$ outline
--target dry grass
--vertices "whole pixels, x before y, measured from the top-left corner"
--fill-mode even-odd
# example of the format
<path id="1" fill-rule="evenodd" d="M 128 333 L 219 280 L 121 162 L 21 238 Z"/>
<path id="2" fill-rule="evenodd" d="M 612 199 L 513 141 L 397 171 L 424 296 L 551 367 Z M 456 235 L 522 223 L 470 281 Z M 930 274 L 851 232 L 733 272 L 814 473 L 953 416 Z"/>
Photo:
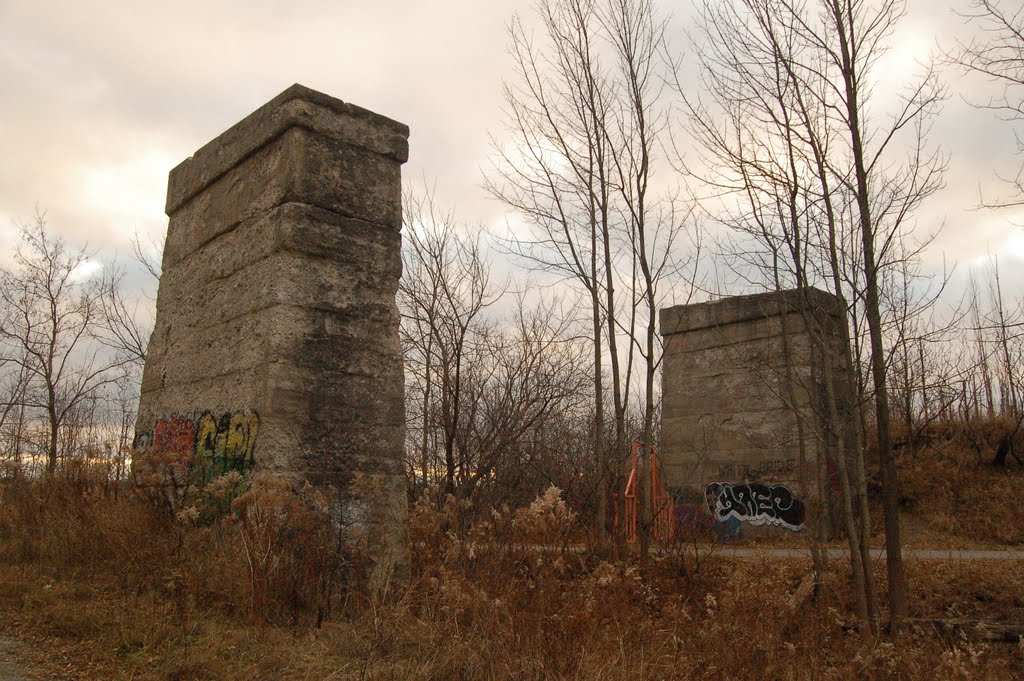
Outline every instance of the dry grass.
<path id="1" fill-rule="evenodd" d="M 1024 674 L 1024 650 L 1014 645 L 974 643 L 955 630 L 921 622 L 901 640 L 865 643 L 856 633 L 848 605 L 844 565 L 836 564 L 818 598 L 806 597 L 809 567 L 805 562 L 762 559 L 728 561 L 712 553 L 696 569 L 692 556 L 668 555 L 655 560 L 645 575 L 634 561 L 572 551 L 539 552 L 515 547 L 535 542 L 558 546 L 573 523 L 573 514 L 552 491 L 527 508 L 469 523 L 470 509 L 451 501 L 440 509 L 422 503 L 412 512 L 413 572 L 409 586 L 381 601 L 361 593 L 353 564 L 332 551 L 308 495 L 260 485 L 248 492 L 227 481 L 194 496 L 193 510 L 176 517 L 141 497 L 121 494 L 84 474 L 70 474 L 56 481 L 6 485 L 0 506 L 0 632 L 34 642 L 35 662 L 68 679 L 681 679 L 1014 678 Z M 918 563 L 909 565 L 915 618 L 969 621 L 977 619 L 1024 622 L 1020 592 L 1023 568 L 1017 563 L 955 564 Z M 347 585 L 332 592 L 325 583 Z"/>
<path id="2" fill-rule="evenodd" d="M 993 467 L 991 463 L 1000 440 L 1013 429 L 1014 423 L 997 419 L 966 426 L 962 422 L 936 423 L 924 430 L 914 448 L 904 448 L 899 457 L 903 501 L 910 514 L 921 522 L 923 532 L 935 532 L 942 544 L 966 539 L 968 545 L 1007 546 L 1024 544 L 1024 505 L 1018 501 L 1024 482 L 1024 468 L 1011 459 L 1006 467 Z M 1018 451 L 1024 451 L 1024 447 L 1018 444 Z"/>

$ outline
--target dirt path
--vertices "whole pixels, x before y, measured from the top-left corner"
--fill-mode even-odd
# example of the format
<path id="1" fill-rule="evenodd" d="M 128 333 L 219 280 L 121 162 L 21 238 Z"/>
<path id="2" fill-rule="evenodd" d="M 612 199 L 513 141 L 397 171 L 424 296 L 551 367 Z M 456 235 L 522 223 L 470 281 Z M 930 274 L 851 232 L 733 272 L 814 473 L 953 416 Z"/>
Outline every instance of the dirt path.
<path id="1" fill-rule="evenodd" d="M 1018 550 L 916 549 L 903 548 L 902 553 L 903 559 L 914 560 L 964 561 L 979 560 L 1024 561 L 1024 551 Z M 722 546 L 711 549 L 702 545 L 701 548 L 727 556 L 746 557 L 768 556 L 788 558 L 811 557 L 810 550 L 805 548 L 755 547 L 734 547 Z M 836 559 L 848 556 L 848 549 L 829 546 L 826 550 L 829 559 Z M 885 556 L 885 549 L 872 548 L 870 553 L 875 560 L 882 560 Z"/>
<path id="2" fill-rule="evenodd" d="M 30 676 L 22 664 L 17 661 L 18 656 L 24 649 L 24 645 L 17 641 L 4 637 L 0 637 L 0 681 L 33 681 L 40 677 Z"/>
<path id="3" fill-rule="evenodd" d="M 719 544 L 692 544 L 682 547 L 652 547 L 651 552 L 657 554 L 669 554 L 682 552 L 691 553 L 695 550 L 701 553 L 741 558 L 773 557 L 782 558 L 811 558 L 810 548 L 800 547 L 780 547 L 734 546 Z M 903 548 L 902 557 L 907 560 L 944 561 L 965 561 L 984 560 L 1007 561 L 1024 561 L 1024 550 L 936 549 L 919 549 Z M 534 544 L 518 544 L 514 548 L 545 552 L 582 552 L 585 548 L 578 546 L 561 546 Z M 844 547 L 823 547 L 829 559 L 839 559 L 849 556 L 849 550 Z M 886 554 L 885 550 L 880 548 L 871 548 L 872 559 L 883 560 Z"/>

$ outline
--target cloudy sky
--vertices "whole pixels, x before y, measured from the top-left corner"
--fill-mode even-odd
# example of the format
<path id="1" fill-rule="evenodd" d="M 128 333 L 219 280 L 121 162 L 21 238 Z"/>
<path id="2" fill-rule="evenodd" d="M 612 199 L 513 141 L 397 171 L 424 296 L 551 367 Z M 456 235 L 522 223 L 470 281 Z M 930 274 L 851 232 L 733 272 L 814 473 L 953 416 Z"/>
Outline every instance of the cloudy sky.
<path id="1" fill-rule="evenodd" d="M 172 2 L 94 0 L 0 0 L 0 85 L 4 96 L 0 117 L 0 252 L 6 262 L 15 238 L 14 221 L 31 218 L 37 206 L 46 212 L 50 225 L 71 240 L 88 243 L 103 254 L 127 253 L 135 231 L 160 240 L 167 225 L 163 210 L 167 172 L 196 149 L 295 81 L 409 124 L 411 155 L 404 176 L 436 182 L 439 197 L 467 220 L 497 227 L 505 220 L 502 207 L 486 198 L 480 186 L 491 134 L 501 137 L 501 80 L 511 76 L 511 62 L 506 52 L 506 25 L 516 11 L 528 18 L 531 4 L 512 0 L 333 0 L 176 0 Z M 986 84 L 949 73 L 950 97 L 932 135 L 951 156 L 946 188 L 918 216 L 923 228 L 944 224 L 944 232 L 927 256 L 933 267 L 944 259 L 970 265 L 982 261 L 988 251 L 1002 255 L 1004 270 L 1024 271 L 1023 215 L 974 210 L 980 185 L 994 190 L 993 170 L 1014 167 L 1012 127 L 970 107 L 963 99 L 981 96 Z M 964 22 L 952 12 L 958 0 L 912 0 L 882 71 L 893 82 L 881 83 L 882 91 L 913 71 L 915 61 L 967 34 Z M 689 0 L 671 2 L 674 47 L 685 50 Z"/>

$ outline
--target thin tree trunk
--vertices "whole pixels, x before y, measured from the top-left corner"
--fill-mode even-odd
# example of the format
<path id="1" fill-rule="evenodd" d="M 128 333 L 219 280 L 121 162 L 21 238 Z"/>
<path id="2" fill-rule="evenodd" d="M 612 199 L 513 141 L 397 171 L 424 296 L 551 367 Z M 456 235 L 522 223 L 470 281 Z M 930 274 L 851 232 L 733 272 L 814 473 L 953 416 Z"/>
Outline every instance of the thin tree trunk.
<path id="1" fill-rule="evenodd" d="M 597 503 L 595 525 L 598 542 L 603 545 L 608 537 L 607 519 L 608 511 L 609 474 L 603 439 L 604 410 L 602 364 L 602 345 L 601 341 L 602 329 L 600 314 L 600 304 L 595 275 L 594 285 L 591 289 L 592 314 L 594 341 L 594 384 L 595 406 L 593 434 L 593 455 L 597 472 Z M 592 260 L 596 270 L 596 248 Z"/>
<path id="2" fill-rule="evenodd" d="M 834 424 L 836 445 L 833 455 L 839 477 L 842 494 L 843 518 L 848 541 L 855 606 L 858 617 L 862 623 L 862 634 L 869 638 L 872 634 L 865 574 L 865 566 L 862 561 L 860 538 L 856 527 L 853 503 L 853 491 L 849 473 L 846 447 L 847 427 L 839 413 L 835 377 L 835 363 L 827 351 L 828 344 L 816 334 L 815 338 L 820 339 L 822 351 L 820 365 L 823 369 L 825 389 L 830 423 Z"/>
<path id="3" fill-rule="evenodd" d="M 859 86 L 850 44 L 856 38 L 841 29 L 839 35 L 846 100 L 846 111 L 856 178 L 856 194 L 862 243 L 865 280 L 865 312 L 868 325 L 871 355 L 871 369 L 874 392 L 877 440 L 883 489 L 883 502 L 886 536 L 887 569 L 890 611 L 894 633 L 898 631 L 908 612 L 905 572 L 902 557 L 902 545 L 900 533 L 898 479 L 891 439 L 890 410 L 883 338 L 877 262 L 875 252 L 875 234 L 871 216 L 870 196 L 867 165 L 860 126 Z M 837 26 L 852 30 L 852 16 L 846 13 L 837 0 L 832 0 Z"/>

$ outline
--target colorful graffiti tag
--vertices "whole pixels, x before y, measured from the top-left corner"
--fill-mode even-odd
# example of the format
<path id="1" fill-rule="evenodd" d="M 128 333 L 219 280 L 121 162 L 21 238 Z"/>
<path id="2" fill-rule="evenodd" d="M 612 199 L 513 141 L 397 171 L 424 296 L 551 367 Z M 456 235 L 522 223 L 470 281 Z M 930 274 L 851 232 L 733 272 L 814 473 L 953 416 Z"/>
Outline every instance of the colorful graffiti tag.
<path id="1" fill-rule="evenodd" d="M 732 483 L 712 482 L 704 489 L 707 506 L 717 522 L 724 522 L 730 518 L 755 525 L 766 525 L 782 527 L 792 531 L 798 531 L 803 528 L 806 512 L 804 503 L 783 485 L 769 485 L 761 483 Z"/>
<path id="2" fill-rule="evenodd" d="M 155 426 L 152 445 L 154 450 L 176 454 L 182 462 L 193 454 L 195 443 L 195 425 L 191 419 L 179 416 L 172 416 L 167 418 L 158 420 Z"/>
<path id="3" fill-rule="evenodd" d="M 157 419 L 153 431 L 138 433 L 133 446 L 138 450 L 163 452 L 176 455 L 181 462 L 187 462 L 205 478 L 209 479 L 233 470 L 244 473 L 252 466 L 260 422 L 259 415 L 251 411 L 222 413 L 218 417 L 208 411 L 193 415 L 173 415 Z"/>
<path id="4" fill-rule="evenodd" d="M 234 470 L 243 472 L 251 466 L 259 427 L 259 418 L 254 412 L 226 413 L 217 418 L 209 413 L 203 414 L 197 422 L 195 451 L 197 459 L 204 462 L 209 468 L 208 475 L 215 476 Z"/>

